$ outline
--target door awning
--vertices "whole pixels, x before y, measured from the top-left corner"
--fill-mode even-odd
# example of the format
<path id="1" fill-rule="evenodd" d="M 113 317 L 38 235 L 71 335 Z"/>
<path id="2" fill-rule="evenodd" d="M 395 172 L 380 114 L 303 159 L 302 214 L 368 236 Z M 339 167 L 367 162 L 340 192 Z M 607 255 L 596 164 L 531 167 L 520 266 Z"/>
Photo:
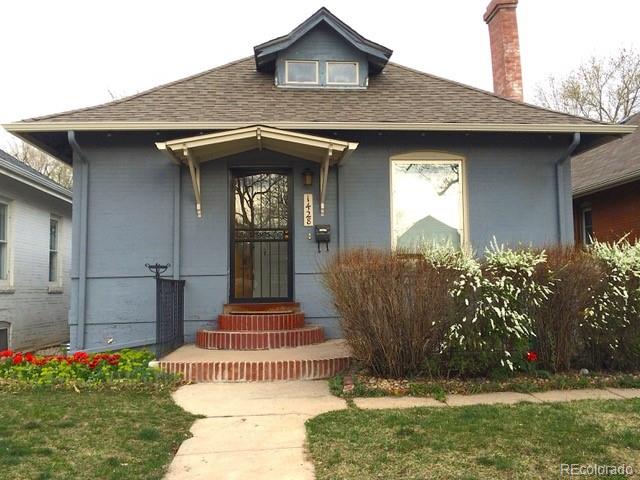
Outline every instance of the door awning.
<path id="1" fill-rule="evenodd" d="M 326 189 L 329 166 L 343 162 L 357 147 L 359 143 L 305 134 L 258 125 L 238 129 L 156 143 L 157 148 L 165 151 L 179 164 L 188 166 L 192 180 L 196 201 L 196 211 L 199 218 L 202 214 L 200 180 L 200 165 L 205 162 L 256 149 L 266 149 L 315 162 L 320 163 L 320 213 L 324 216 Z"/>

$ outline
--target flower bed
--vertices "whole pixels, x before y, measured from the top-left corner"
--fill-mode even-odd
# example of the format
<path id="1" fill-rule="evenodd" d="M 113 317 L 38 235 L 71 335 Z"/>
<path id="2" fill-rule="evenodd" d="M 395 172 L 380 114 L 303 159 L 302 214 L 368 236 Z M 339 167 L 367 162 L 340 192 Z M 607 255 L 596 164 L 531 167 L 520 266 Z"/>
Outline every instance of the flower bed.
<path id="1" fill-rule="evenodd" d="M 10 350 L 0 351 L 0 379 L 7 381 L 15 381 L 24 382 L 35 385 L 86 384 L 101 384 L 119 381 L 149 382 L 171 380 L 176 378 L 149 367 L 149 361 L 154 359 L 154 355 L 146 350 L 123 350 L 118 353 L 102 353 L 90 354 L 81 351 L 68 356 L 62 355 L 41 356 L 30 353 L 14 352 Z"/>
<path id="2" fill-rule="evenodd" d="M 404 378 L 398 379 L 377 377 L 358 370 L 349 374 L 336 376 L 330 380 L 332 394 L 345 398 L 362 397 L 399 396 L 432 397 L 443 402 L 447 394 L 471 394 L 514 391 L 524 393 L 557 390 L 596 388 L 640 388 L 640 374 L 599 372 L 591 373 L 570 372 L 550 375 L 520 374 L 500 379 L 481 377 L 469 379 L 451 378 Z"/>

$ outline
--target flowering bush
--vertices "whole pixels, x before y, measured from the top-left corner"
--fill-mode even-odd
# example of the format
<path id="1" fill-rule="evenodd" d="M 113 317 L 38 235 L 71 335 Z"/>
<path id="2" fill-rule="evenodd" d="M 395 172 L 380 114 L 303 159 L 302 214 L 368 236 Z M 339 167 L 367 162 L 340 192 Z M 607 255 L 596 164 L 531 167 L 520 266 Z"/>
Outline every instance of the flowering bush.
<path id="1" fill-rule="evenodd" d="M 24 381 L 40 385 L 50 385 L 71 382 L 101 383 L 120 379 L 143 380 L 154 380 L 161 374 L 157 370 L 149 368 L 148 364 L 154 357 L 151 352 L 144 350 L 123 350 L 118 353 L 104 353 L 90 354 L 81 351 L 69 356 L 56 355 L 46 356 L 37 356 L 30 353 L 14 352 L 10 350 L 0 351 L 0 378 Z"/>
<path id="2" fill-rule="evenodd" d="M 460 349 L 464 352 L 475 352 L 478 359 L 480 353 L 485 360 L 475 365 L 475 369 L 493 369 L 498 364 L 511 370 L 515 368 L 514 362 L 521 363 L 522 353 L 528 348 L 530 339 L 535 335 L 533 313 L 548 297 L 550 290 L 549 285 L 538 283 L 534 276 L 537 266 L 544 263 L 546 259 L 544 251 L 537 251 L 530 249 L 513 250 L 497 244 L 494 240 L 486 251 L 484 261 L 471 261 L 467 263 L 468 267 L 455 284 L 451 294 L 464 304 L 463 314 L 451 325 L 445 348 Z"/>
<path id="3" fill-rule="evenodd" d="M 591 290 L 591 303 L 585 311 L 584 320 L 581 326 L 586 337 L 587 351 L 592 357 L 587 360 L 594 366 L 622 369 L 634 369 L 640 367 L 640 243 L 631 244 L 625 239 L 615 243 L 594 242 L 590 249 L 592 256 L 600 263 L 603 274 Z"/>

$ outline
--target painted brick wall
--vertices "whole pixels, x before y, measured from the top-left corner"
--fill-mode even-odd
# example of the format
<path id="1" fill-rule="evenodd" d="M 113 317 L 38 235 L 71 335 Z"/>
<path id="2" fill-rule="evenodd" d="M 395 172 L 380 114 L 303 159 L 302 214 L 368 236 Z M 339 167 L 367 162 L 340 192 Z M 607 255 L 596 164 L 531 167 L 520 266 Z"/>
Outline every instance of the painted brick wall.
<path id="1" fill-rule="evenodd" d="M 616 241 L 628 233 L 630 241 L 640 239 L 640 181 L 636 181 L 612 188 L 574 199 L 575 239 L 578 244 L 582 244 L 582 209 L 591 207 L 594 237 L 602 241 Z"/>
<path id="2" fill-rule="evenodd" d="M 196 329 L 214 322 L 229 294 L 229 168 L 236 166 L 260 166 L 289 167 L 293 169 L 294 297 L 300 302 L 309 322 L 325 326 L 328 338 L 340 336 L 339 322 L 331 300 L 321 283 L 321 267 L 338 249 L 338 237 L 343 236 L 345 247 L 368 245 L 386 248 L 390 245 L 389 156 L 416 150 L 441 150 L 465 156 L 468 181 L 469 236 L 475 249 L 481 253 L 495 235 L 499 242 L 547 244 L 557 240 L 557 200 L 555 186 L 555 162 L 571 141 L 570 136 L 461 134 L 430 134 L 341 132 L 338 137 L 360 142 L 360 146 L 340 170 L 330 169 L 325 218 L 319 214 L 319 165 L 268 151 L 255 151 L 202 164 L 203 217 L 196 218 L 191 180 L 185 168 L 181 172 L 169 159 L 155 148 L 154 142 L 187 134 L 169 132 L 159 136 L 146 134 L 81 134 L 79 141 L 90 162 L 88 268 L 85 349 L 96 350 L 153 343 L 155 329 L 154 282 L 143 263 L 173 263 L 174 187 L 180 174 L 181 196 L 180 277 L 185 280 L 185 329 L 187 341 L 193 341 Z M 302 199 L 307 190 L 314 194 L 314 222 L 332 225 L 331 251 L 318 253 L 311 228 L 302 227 Z M 76 339 L 77 268 L 72 293 L 71 337 Z M 314 169 L 314 184 L 311 190 L 302 186 L 302 172 L 306 167 Z M 569 219 L 572 214 L 568 182 L 564 186 Z M 343 232 L 339 233 L 338 208 L 343 210 Z M 344 186 L 338 206 L 337 175 Z M 331 137 L 335 132 L 317 132 Z"/>
<path id="3" fill-rule="evenodd" d="M 71 236 L 71 208 L 70 204 L 27 186 L 15 180 L 2 176 L 0 180 L 0 197 L 9 203 L 9 263 L 11 282 L 0 295 L 0 323 L 10 323 L 10 348 L 21 350 L 30 350 L 65 342 L 69 340 L 68 317 L 70 284 L 69 280 Z M 58 244 L 62 293 L 49 293 L 49 238 L 51 213 L 59 217 L 59 233 Z"/>

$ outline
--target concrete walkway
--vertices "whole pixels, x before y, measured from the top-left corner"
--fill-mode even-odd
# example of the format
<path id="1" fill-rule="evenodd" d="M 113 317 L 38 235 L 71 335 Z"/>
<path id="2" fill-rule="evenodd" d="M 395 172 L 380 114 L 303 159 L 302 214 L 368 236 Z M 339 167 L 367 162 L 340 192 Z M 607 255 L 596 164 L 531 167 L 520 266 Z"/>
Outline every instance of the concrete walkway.
<path id="1" fill-rule="evenodd" d="M 219 480 L 310 480 L 314 478 L 313 467 L 305 455 L 305 420 L 325 412 L 347 408 L 346 402 L 330 394 L 327 381 L 296 381 L 292 382 L 247 383 L 204 383 L 185 386 L 176 391 L 173 396 L 176 403 L 189 412 L 207 417 L 195 422 L 191 429 L 193 436 L 182 444 L 168 471 L 166 480 L 214 479 Z M 555 391 L 527 394 L 508 392 L 467 395 L 449 395 L 445 404 L 430 398 L 406 397 L 355 398 L 354 402 L 357 407 L 366 409 L 461 406 L 480 404 L 512 404 L 520 402 L 556 402 L 589 399 L 617 399 L 640 398 L 640 389 L 610 389 L 600 390 L 594 389 Z"/>
<path id="2" fill-rule="evenodd" d="M 214 480 L 310 480 L 314 478 L 313 466 L 305 457 L 305 420 L 328 411 L 346 409 L 346 402 L 330 394 L 327 381 L 296 381 L 292 382 L 247 383 L 204 383 L 185 386 L 174 393 L 175 402 L 189 412 L 207 417 L 196 421 L 191 430 L 194 436 L 182 444 L 169 469 L 166 479 L 173 480 L 209 479 Z"/>
<path id="3" fill-rule="evenodd" d="M 563 402 L 590 399 L 621 399 L 640 398 L 640 389 L 627 389 L 610 388 L 604 389 L 559 390 L 533 393 L 499 392 L 468 395 L 448 395 L 444 403 L 431 398 L 413 397 L 383 397 L 357 398 L 353 400 L 357 407 L 363 409 L 377 409 L 427 407 L 467 406 L 485 404 L 514 404 L 522 402 L 538 403 L 547 402 Z"/>

